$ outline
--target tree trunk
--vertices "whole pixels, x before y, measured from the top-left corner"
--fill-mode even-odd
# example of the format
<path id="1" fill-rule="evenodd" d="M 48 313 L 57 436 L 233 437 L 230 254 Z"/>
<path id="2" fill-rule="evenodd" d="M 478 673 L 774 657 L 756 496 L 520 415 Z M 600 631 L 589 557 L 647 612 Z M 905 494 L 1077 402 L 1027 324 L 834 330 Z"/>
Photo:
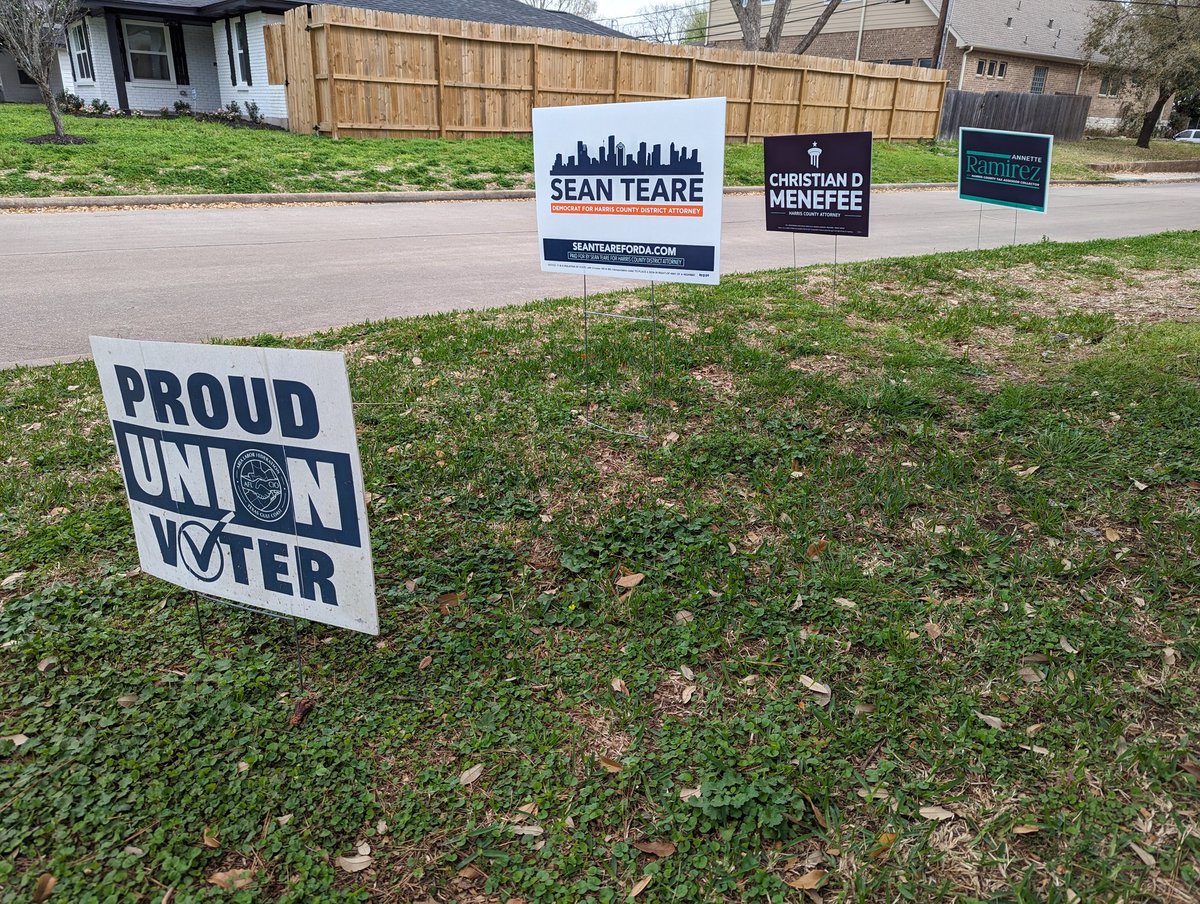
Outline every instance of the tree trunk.
<path id="1" fill-rule="evenodd" d="M 791 0 L 776 0 L 775 6 L 772 13 L 772 17 L 763 49 L 772 52 L 778 51 L 786 16 L 789 10 Z M 841 0 L 836 0 L 832 5 L 836 6 Z"/>
<path id="2" fill-rule="evenodd" d="M 949 10 L 950 0 L 942 0 L 932 54 L 932 66 L 935 68 L 943 68 L 941 65 L 941 58 L 946 29 L 946 24 Z"/>
<path id="3" fill-rule="evenodd" d="M 63 138 L 65 134 L 61 113 L 58 102 L 49 84 L 39 85 L 40 93 L 49 113 L 54 130 L 55 135 L 59 138 Z"/>
<path id="4" fill-rule="evenodd" d="M 822 30 L 829 19 L 840 5 L 841 0 L 830 0 L 821 14 L 809 31 L 800 41 L 793 52 L 797 54 L 805 53 Z"/>
<path id="5" fill-rule="evenodd" d="M 1170 91 L 1160 87 L 1156 102 L 1150 111 L 1145 114 L 1140 134 L 1136 143 L 1138 147 L 1147 149 L 1164 107 L 1171 95 Z"/>
<path id="6" fill-rule="evenodd" d="M 761 0 L 749 0 L 743 8 L 742 0 L 729 0 L 738 20 L 742 32 L 744 50 L 758 51 L 760 45 L 761 25 Z"/>

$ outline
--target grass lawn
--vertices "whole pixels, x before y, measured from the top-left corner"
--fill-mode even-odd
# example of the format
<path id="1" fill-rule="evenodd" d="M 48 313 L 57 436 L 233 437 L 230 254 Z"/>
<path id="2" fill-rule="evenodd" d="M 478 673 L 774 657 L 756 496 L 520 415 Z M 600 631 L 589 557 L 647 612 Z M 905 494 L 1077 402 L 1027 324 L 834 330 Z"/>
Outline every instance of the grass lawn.
<path id="1" fill-rule="evenodd" d="M 231 193 L 525 188 L 531 186 L 532 146 L 528 140 L 507 138 L 455 141 L 419 139 L 382 141 L 348 139 L 335 141 L 277 132 L 234 130 L 222 125 L 181 120 L 113 120 L 66 117 L 69 132 L 94 139 L 94 144 L 69 147 L 27 145 L 22 139 L 49 131 L 47 115 L 39 105 L 0 104 L 0 196 L 103 195 L 184 193 L 189 194 Z M 874 180 L 876 184 L 955 181 L 957 154 L 955 143 L 878 143 L 874 146 Z M 1139 151 L 1130 140 L 1109 139 L 1056 146 L 1054 172 L 1057 178 L 1105 178 L 1087 169 L 1085 163 L 1119 160 L 1200 157 L 1200 146 L 1156 140 L 1148 152 Z M 727 150 L 727 185 L 762 185 L 762 145 L 730 145 Z"/>
<path id="2" fill-rule="evenodd" d="M 592 325 L 593 418 L 658 431 L 652 445 L 582 428 L 580 301 L 375 323 L 276 344 L 346 351 L 356 403 L 371 515 L 382 629 L 379 639 L 308 625 L 300 633 L 315 708 L 299 728 L 287 726 L 296 701 L 291 627 L 207 604 L 208 650 L 197 641 L 192 595 L 140 574 L 109 429 L 91 363 L 0 372 L 0 739 L 0 901 L 29 901 L 40 875 L 53 874 L 61 901 L 203 901 L 622 901 L 646 879 L 639 901 L 1191 902 L 1200 883 L 1200 631 L 1200 322 L 1200 232 L 1073 245 L 1049 244 L 844 266 L 834 293 L 828 267 L 735 276 L 716 289 L 661 285 L 663 375 L 653 387 L 636 359 L 649 348 L 635 323 Z M 650 295 L 640 290 L 591 299 L 615 312 L 646 312 Z M 214 872 L 251 869 L 251 885 L 233 895 L 205 882 Z M 368 844 L 372 868 L 350 875 L 334 862 Z M 630 592 L 615 584 L 627 572 L 646 575 Z"/>

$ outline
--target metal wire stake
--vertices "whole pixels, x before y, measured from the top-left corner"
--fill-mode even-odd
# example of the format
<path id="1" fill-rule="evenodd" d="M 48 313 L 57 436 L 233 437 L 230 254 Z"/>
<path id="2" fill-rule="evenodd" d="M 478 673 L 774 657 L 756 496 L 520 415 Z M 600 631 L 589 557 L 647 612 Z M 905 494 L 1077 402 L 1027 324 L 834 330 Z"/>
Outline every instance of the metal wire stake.
<path id="1" fill-rule="evenodd" d="M 981 234 L 984 205 L 981 203 L 979 206 L 978 222 L 977 229 L 977 251 L 981 249 Z"/>
<path id="2" fill-rule="evenodd" d="M 1014 217 L 1013 240 L 1013 245 L 1017 245 L 1017 230 L 1019 210 L 1020 209 L 1014 208 Z"/>
<path id="3" fill-rule="evenodd" d="M 834 237 L 833 260 L 833 284 L 835 296 L 835 306 L 837 301 L 836 297 L 838 289 L 838 237 L 835 233 Z"/>
<path id="4" fill-rule="evenodd" d="M 659 388 L 659 369 L 658 324 L 658 310 L 656 298 L 655 281 L 650 280 L 652 319 L 651 329 L 652 333 L 651 342 L 652 365 L 650 386 L 651 390 L 650 399 L 650 404 L 647 408 L 647 417 L 646 430 L 648 439 L 653 437 L 653 408 Z"/>
<path id="5" fill-rule="evenodd" d="M 796 232 L 791 232 L 793 251 L 793 273 L 794 291 L 798 298 L 799 294 L 798 273 L 797 257 Z"/>
<path id="6" fill-rule="evenodd" d="M 590 395 L 591 378 L 590 373 L 590 359 L 588 326 L 589 318 L 586 273 L 583 277 L 583 297 L 584 365 L 585 398 L 584 413 L 584 421 L 590 423 L 591 418 Z"/>

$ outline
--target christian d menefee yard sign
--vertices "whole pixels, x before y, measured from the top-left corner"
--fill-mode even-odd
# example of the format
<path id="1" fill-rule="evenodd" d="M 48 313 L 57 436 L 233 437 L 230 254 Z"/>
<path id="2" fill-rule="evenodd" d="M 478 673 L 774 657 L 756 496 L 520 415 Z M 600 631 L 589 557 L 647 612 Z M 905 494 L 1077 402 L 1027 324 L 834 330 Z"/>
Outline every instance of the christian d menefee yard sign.
<path id="1" fill-rule="evenodd" d="M 961 128 L 959 144 L 959 196 L 961 200 L 985 203 L 1042 213 L 1046 212 L 1053 142 L 1053 135 Z"/>
<path id="2" fill-rule="evenodd" d="M 138 341 L 93 337 L 91 342 L 129 500 L 142 570 L 186 588 L 280 613 L 371 634 L 378 634 L 373 571 L 350 390 L 341 353 Z"/>
<path id="3" fill-rule="evenodd" d="M 871 132 L 858 132 L 768 137 L 764 138 L 766 230 L 866 237 L 869 233 L 872 139 Z"/>
<path id="4" fill-rule="evenodd" d="M 718 284 L 724 160 L 725 98 L 698 99 L 534 109 L 533 114 L 535 179 L 542 270 L 552 272 L 632 277 L 656 281 Z"/>

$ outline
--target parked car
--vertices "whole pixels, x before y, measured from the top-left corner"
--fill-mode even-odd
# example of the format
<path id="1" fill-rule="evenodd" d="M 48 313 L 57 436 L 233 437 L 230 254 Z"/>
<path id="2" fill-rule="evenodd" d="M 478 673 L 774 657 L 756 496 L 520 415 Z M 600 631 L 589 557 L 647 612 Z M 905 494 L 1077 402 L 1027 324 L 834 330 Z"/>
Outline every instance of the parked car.
<path id="1" fill-rule="evenodd" d="M 1200 129 L 1194 129 L 1190 130 L 1184 130 L 1178 133 L 1174 136 L 1174 140 L 1195 143 L 1200 143 Z"/>

